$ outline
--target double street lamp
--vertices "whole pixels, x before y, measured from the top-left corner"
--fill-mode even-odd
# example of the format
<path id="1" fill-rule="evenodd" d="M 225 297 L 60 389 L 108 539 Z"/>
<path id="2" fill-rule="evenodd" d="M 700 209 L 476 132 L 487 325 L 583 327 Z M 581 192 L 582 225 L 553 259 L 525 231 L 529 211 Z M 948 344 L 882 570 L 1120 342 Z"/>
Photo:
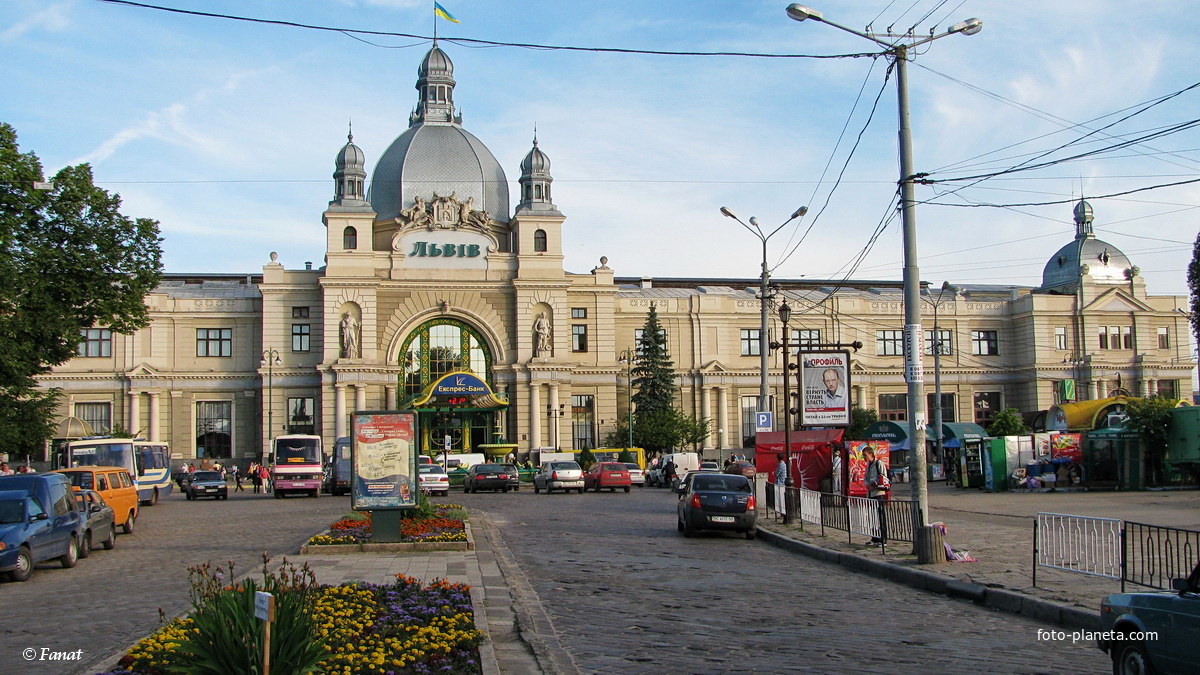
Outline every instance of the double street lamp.
<path id="1" fill-rule="evenodd" d="M 943 462 L 944 458 L 943 411 L 940 372 L 940 357 L 943 353 L 944 343 L 941 336 L 938 320 L 938 311 L 941 304 L 945 301 L 957 296 L 958 288 L 944 280 L 935 300 L 926 300 L 933 308 L 933 338 L 931 346 L 934 358 L 935 374 L 935 419 L 936 445 L 936 461 Z M 947 292 L 951 293 L 948 298 L 943 298 Z"/>
<path id="2" fill-rule="evenodd" d="M 744 222 L 726 207 L 719 208 L 722 214 L 737 221 L 760 240 L 762 244 L 762 259 L 760 295 L 761 324 L 759 340 L 760 362 L 761 371 L 760 376 L 759 411 L 770 411 L 768 378 L 769 372 L 769 351 L 768 324 L 769 306 L 774 294 L 769 287 L 770 273 L 767 255 L 767 240 L 792 221 L 805 215 L 808 210 L 808 206 L 801 206 L 785 221 L 769 233 L 764 234 L 756 217 L 751 217 L 748 224 Z"/>
<path id="3" fill-rule="evenodd" d="M 632 406 L 631 399 L 632 383 L 631 370 L 636 354 L 635 350 L 631 348 L 627 348 L 621 352 L 618 361 L 625 364 L 627 368 L 627 379 L 626 383 L 627 403 L 627 449 L 631 450 L 633 446 L 632 437 Z"/>
<path id="4" fill-rule="evenodd" d="M 782 349 L 783 357 L 783 391 L 784 395 L 783 418 L 785 448 L 784 457 L 786 471 L 785 488 L 790 488 L 794 486 L 791 444 L 790 435 L 793 417 L 797 411 L 792 405 L 790 387 L 791 371 L 798 366 L 790 362 L 788 341 L 789 333 L 789 323 L 792 310 L 785 300 L 779 308 L 779 315 L 782 325 L 782 342 L 772 342 L 770 346 L 774 349 Z M 793 503 L 790 490 L 785 490 L 784 524 L 790 523 Z"/>
<path id="5" fill-rule="evenodd" d="M 890 57 L 895 66 L 898 99 L 901 206 L 904 266 L 903 271 L 906 359 L 906 379 L 908 383 L 908 402 L 909 436 L 914 453 L 913 480 L 917 514 L 921 527 L 926 524 L 929 512 L 925 456 L 926 416 L 923 380 L 921 308 L 919 271 L 917 261 L 915 193 L 908 97 L 907 64 L 910 50 L 940 38 L 957 33 L 973 36 L 982 29 L 983 21 L 973 18 L 954 24 L 946 32 L 915 39 L 913 35 L 875 34 L 858 31 L 826 20 L 821 12 L 793 2 L 785 9 L 789 18 L 797 21 L 814 20 L 871 41 L 883 48 L 882 54 Z"/>
<path id="6" fill-rule="evenodd" d="M 262 352 L 262 358 L 260 362 L 260 367 L 267 367 L 267 393 L 268 397 L 267 408 L 267 421 L 266 438 L 265 443 L 270 443 L 271 436 L 274 432 L 273 421 L 273 367 L 281 365 L 282 362 L 279 351 L 271 347 L 269 347 Z M 266 457 L 265 451 L 259 461 L 265 461 Z"/>

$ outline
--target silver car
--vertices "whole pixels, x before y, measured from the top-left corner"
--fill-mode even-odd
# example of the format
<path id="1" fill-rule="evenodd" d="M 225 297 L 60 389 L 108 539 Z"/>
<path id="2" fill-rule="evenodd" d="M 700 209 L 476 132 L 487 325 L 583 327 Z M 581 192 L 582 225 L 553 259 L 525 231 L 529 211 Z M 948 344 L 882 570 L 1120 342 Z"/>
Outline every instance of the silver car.
<path id="1" fill-rule="evenodd" d="M 625 465 L 629 470 L 631 480 L 631 484 L 640 487 L 644 487 L 646 480 L 646 476 L 644 471 L 638 463 L 625 463 Z"/>
<path id="2" fill-rule="evenodd" d="M 583 472 L 579 464 L 574 461 L 551 461 L 543 464 L 534 478 L 534 490 L 535 494 L 544 489 L 548 494 L 555 490 L 569 491 L 573 489 L 582 494 L 584 489 Z"/>

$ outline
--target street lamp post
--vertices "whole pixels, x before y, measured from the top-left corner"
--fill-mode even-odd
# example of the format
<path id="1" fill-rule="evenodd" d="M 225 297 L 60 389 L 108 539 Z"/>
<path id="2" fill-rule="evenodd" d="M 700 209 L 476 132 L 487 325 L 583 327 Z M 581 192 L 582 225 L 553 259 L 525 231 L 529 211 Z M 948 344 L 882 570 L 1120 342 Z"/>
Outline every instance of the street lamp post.
<path id="1" fill-rule="evenodd" d="M 635 351 L 631 348 L 627 348 L 620 353 L 619 362 L 624 363 L 627 367 L 627 385 L 626 389 L 627 397 L 627 449 L 632 450 L 632 410 L 631 395 L 632 387 L 631 370 L 635 355 Z"/>
<path id="2" fill-rule="evenodd" d="M 935 430 L 937 434 L 936 441 L 936 453 L 937 461 L 944 461 L 944 443 L 941 383 L 940 372 L 940 358 L 943 347 L 938 320 L 938 311 L 944 300 L 943 296 L 948 291 L 952 293 L 951 297 L 957 296 L 958 288 L 946 281 L 944 281 L 935 301 L 929 301 L 933 309 L 933 338 L 931 347 L 934 355 L 935 377 Z"/>
<path id="3" fill-rule="evenodd" d="M 798 209 L 784 222 L 768 234 L 764 234 L 756 217 L 750 217 L 749 226 L 724 206 L 719 209 L 722 214 L 737 221 L 760 240 L 762 244 L 762 258 L 760 294 L 761 323 L 759 340 L 761 373 L 758 411 L 770 411 L 768 379 L 769 373 L 769 350 L 768 325 L 769 307 L 773 294 L 769 288 L 770 272 L 767 255 L 767 241 L 790 222 L 805 215 L 809 209 L 805 205 Z"/>
<path id="4" fill-rule="evenodd" d="M 785 448 L 784 459 L 787 469 L 786 473 L 784 498 L 785 503 L 783 523 L 789 525 L 794 504 L 791 488 L 795 485 L 793 474 L 792 453 L 790 439 L 790 433 L 794 411 L 791 404 L 791 394 L 790 389 L 791 371 L 795 365 L 790 362 L 788 342 L 789 332 L 789 323 L 792 310 L 785 300 L 779 309 L 779 315 L 782 325 L 782 343 L 771 342 L 771 349 L 782 349 L 783 357 L 783 391 L 784 395 L 783 420 Z"/>
<path id="5" fill-rule="evenodd" d="M 273 424 L 273 367 L 281 364 L 280 352 L 271 347 L 269 347 L 262 352 L 262 359 L 260 362 L 260 367 L 266 366 L 267 370 L 267 392 L 268 396 L 267 409 L 267 416 L 266 443 L 270 442 L 271 436 L 274 431 Z M 266 453 L 262 452 L 260 458 L 260 462 L 266 461 Z"/>
<path id="6" fill-rule="evenodd" d="M 908 400 L 909 434 L 914 455 L 913 478 L 916 514 L 920 526 L 926 526 L 929 511 L 925 455 L 925 436 L 926 416 L 921 342 L 922 338 L 919 270 L 917 261 L 915 197 L 906 67 L 909 50 L 937 39 L 957 33 L 972 35 L 982 30 L 983 21 L 973 18 L 954 24 L 946 32 L 915 39 L 911 35 L 867 34 L 826 20 L 821 13 L 794 2 L 786 8 L 787 16 L 797 21 L 812 19 L 869 40 L 884 48 L 882 53 L 891 58 L 896 68 L 897 82 L 901 203 L 904 266 L 903 273 L 905 328 L 906 379 L 908 383 Z M 913 40 L 904 45 L 903 40 Z M 890 42 L 879 37 L 895 40 Z"/>
<path id="7" fill-rule="evenodd" d="M 552 443 L 556 450 L 560 450 L 560 430 L 559 421 L 565 413 L 564 408 L 565 404 L 559 404 L 557 411 L 552 404 L 546 404 L 547 414 L 550 419 L 552 438 Z"/>

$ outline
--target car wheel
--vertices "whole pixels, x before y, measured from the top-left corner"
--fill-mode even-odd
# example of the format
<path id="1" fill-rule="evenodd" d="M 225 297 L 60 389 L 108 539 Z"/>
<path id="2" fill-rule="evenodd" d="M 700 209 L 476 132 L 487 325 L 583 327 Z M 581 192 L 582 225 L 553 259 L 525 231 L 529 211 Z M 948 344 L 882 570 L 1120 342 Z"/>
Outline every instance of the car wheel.
<path id="1" fill-rule="evenodd" d="M 67 552 L 59 558 L 63 568 L 71 568 L 75 567 L 79 558 L 79 541 L 74 535 L 69 539 Z"/>
<path id="2" fill-rule="evenodd" d="M 187 500 L 193 500 L 194 498 L 193 494 L 190 491 L 185 494 Z"/>
<path id="3" fill-rule="evenodd" d="M 90 530 L 85 532 L 81 538 L 78 550 L 78 558 L 83 559 L 89 557 L 92 547 L 92 534 Z"/>
<path id="4" fill-rule="evenodd" d="M 695 535 L 695 530 L 690 523 L 685 521 L 683 524 L 683 528 L 682 531 L 685 537 L 691 537 Z"/>
<path id="5" fill-rule="evenodd" d="M 278 499 L 283 499 L 284 495 L 281 491 L 277 490 L 276 489 L 273 493 L 275 498 Z"/>
<path id="6" fill-rule="evenodd" d="M 535 493 L 535 494 L 539 494 L 541 491 L 540 487 L 535 483 L 534 484 L 533 488 Z"/>
<path id="7" fill-rule="evenodd" d="M 130 535 L 134 533 L 135 525 L 135 513 L 131 511 L 122 526 L 122 533 L 126 535 Z"/>
<path id="8" fill-rule="evenodd" d="M 319 498 L 320 496 L 320 490 L 318 489 L 313 491 L 313 497 L 315 498 Z"/>
<path id="9" fill-rule="evenodd" d="M 155 488 L 152 497 L 150 501 L 150 505 L 156 505 L 159 500 L 159 493 L 157 488 Z"/>
<path id="10" fill-rule="evenodd" d="M 1151 675 L 1156 672 L 1147 657 L 1144 647 L 1139 643 L 1125 643 L 1118 649 L 1114 651 L 1113 660 L 1113 675 Z"/>
<path id="11" fill-rule="evenodd" d="M 511 490 L 507 486 L 503 488 L 503 492 L 506 493 L 507 493 Z"/>
<path id="12" fill-rule="evenodd" d="M 110 529 L 108 537 L 100 543 L 105 550 L 111 550 L 115 547 L 116 535 L 116 530 L 115 525 Z"/>
<path id="13" fill-rule="evenodd" d="M 755 540 L 757 532 L 755 527 L 745 532 L 745 536 L 747 540 Z"/>
<path id="14" fill-rule="evenodd" d="M 33 571 L 33 562 L 30 550 L 27 546 L 20 546 L 14 568 L 10 574 L 12 581 L 23 582 L 29 579 Z"/>
<path id="15" fill-rule="evenodd" d="M 477 494 L 478 490 L 478 488 L 474 486 L 472 486 L 471 491 L 472 494 Z"/>
<path id="16" fill-rule="evenodd" d="M 583 488 L 578 488 L 578 494 L 583 494 Z M 598 487 L 597 490 L 598 491 L 599 491 Z"/>
<path id="17" fill-rule="evenodd" d="M 548 484 L 545 489 L 545 492 L 547 495 L 551 494 L 552 490 L 552 489 Z"/>
<path id="18" fill-rule="evenodd" d="M 682 532 L 684 531 L 684 524 L 682 520 L 677 518 L 677 531 Z"/>
<path id="19" fill-rule="evenodd" d="M 465 483 L 464 486 L 464 493 L 470 493 L 470 489 Z"/>
<path id="20" fill-rule="evenodd" d="M 628 494 L 631 490 L 631 486 L 625 486 L 624 488 L 624 492 Z"/>

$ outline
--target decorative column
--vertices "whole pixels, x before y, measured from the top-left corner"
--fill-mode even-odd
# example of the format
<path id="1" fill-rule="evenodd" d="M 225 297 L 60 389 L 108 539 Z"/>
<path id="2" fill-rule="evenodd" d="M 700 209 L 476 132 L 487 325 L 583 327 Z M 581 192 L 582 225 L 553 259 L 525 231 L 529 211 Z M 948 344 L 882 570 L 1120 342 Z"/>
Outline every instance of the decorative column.
<path id="1" fill-rule="evenodd" d="M 396 397 L 397 387 L 393 385 L 385 385 L 385 400 L 386 409 L 391 410 L 397 410 L 397 399 Z"/>
<path id="2" fill-rule="evenodd" d="M 366 410 L 366 390 L 367 386 L 364 384 L 360 384 L 355 386 L 355 410 Z"/>
<path id="3" fill-rule="evenodd" d="M 1088 400 L 1096 400 L 1098 397 L 1098 385 L 1097 381 L 1093 379 L 1087 384 L 1088 390 Z"/>
<path id="4" fill-rule="evenodd" d="M 159 408 L 160 392 L 148 392 L 149 401 L 148 410 L 149 415 L 148 430 L 148 437 L 150 441 L 160 441 L 159 420 Z"/>
<path id="5" fill-rule="evenodd" d="M 701 416 L 703 419 L 712 420 L 711 399 L 711 389 L 707 386 L 703 386 L 701 390 Z M 706 435 L 702 444 L 702 450 L 713 449 L 714 429 Z"/>
<path id="6" fill-rule="evenodd" d="M 530 383 L 530 410 L 529 414 L 530 446 L 531 449 L 542 447 L 541 428 L 541 416 L 540 389 L 541 385 L 534 383 Z"/>
<path id="7" fill-rule="evenodd" d="M 335 384 L 335 394 L 334 398 L 335 416 L 335 437 L 340 438 L 348 435 L 347 426 L 347 417 L 345 407 L 345 384 Z"/>
<path id="8" fill-rule="evenodd" d="M 718 441 L 720 450 L 732 447 L 728 442 L 728 391 L 726 387 L 719 387 L 718 392 L 718 427 L 720 431 Z"/>
<path id="9" fill-rule="evenodd" d="M 1153 380 L 1144 377 L 1139 384 L 1139 397 L 1146 398 L 1150 396 L 1154 391 Z"/>
<path id="10" fill-rule="evenodd" d="M 140 425 L 140 402 L 141 392 L 129 391 L 128 422 L 128 431 L 136 437 L 141 437 L 139 423 Z"/>
<path id="11" fill-rule="evenodd" d="M 550 426 L 551 444 L 556 450 L 561 449 L 560 436 L 560 426 L 561 412 L 559 408 L 559 388 L 557 384 L 549 384 L 549 391 L 550 419 Z"/>

